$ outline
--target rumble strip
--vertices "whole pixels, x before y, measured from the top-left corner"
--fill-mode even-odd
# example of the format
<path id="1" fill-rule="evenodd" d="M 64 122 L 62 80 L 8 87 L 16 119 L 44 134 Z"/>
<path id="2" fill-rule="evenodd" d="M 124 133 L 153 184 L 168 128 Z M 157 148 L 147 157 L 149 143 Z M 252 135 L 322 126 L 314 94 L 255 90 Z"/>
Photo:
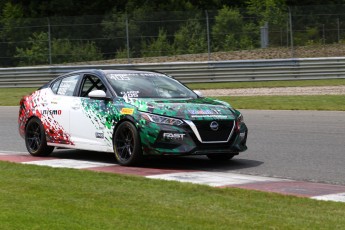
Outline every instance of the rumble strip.
<path id="1" fill-rule="evenodd" d="M 138 167 L 125 167 L 112 163 L 108 163 L 70 159 L 62 159 L 50 157 L 33 157 L 27 154 L 22 153 L 0 152 L 0 161 L 6 161 L 19 163 L 53 167 L 58 168 L 70 168 L 106 172 L 120 174 L 138 175 L 153 179 L 158 179 L 191 183 L 200 184 L 216 187 L 233 187 L 254 190 L 277 193 L 302 197 L 307 197 L 314 199 L 328 201 L 345 202 L 345 186 L 319 183 L 297 181 L 268 177 L 248 175 L 238 174 L 226 172 L 214 172 L 190 170 L 170 169 L 161 169 Z"/>

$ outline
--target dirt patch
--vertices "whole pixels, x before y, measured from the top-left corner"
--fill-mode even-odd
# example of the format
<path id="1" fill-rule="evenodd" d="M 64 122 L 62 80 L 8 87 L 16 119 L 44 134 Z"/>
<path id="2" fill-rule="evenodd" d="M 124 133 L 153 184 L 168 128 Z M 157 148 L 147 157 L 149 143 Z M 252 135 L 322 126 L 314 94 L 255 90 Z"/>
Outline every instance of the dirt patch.
<path id="1" fill-rule="evenodd" d="M 257 96 L 264 95 L 268 96 L 275 95 L 345 95 L 345 86 L 316 86 L 314 87 L 290 87 L 268 88 L 255 88 L 233 89 L 199 90 L 205 96 Z"/>
<path id="2" fill-rule="evenodd" d="M 131 58 L 129 61 L 127 58 L 123 59 L 112 59 L 108 60 L 94 61 L 79 63 L 69 63 L 69 65 L 73 64 L 84 65 L 82 64 L 95 65 L 107 64 L 152 63 L 177 62 L 188 62 L 213 61 L 240 60 L 272 59 L 302 58 L 325 57 L 340 57 L 345 56 L 345 44 L 332 44 L 330 45 L 319 45 L 296 47 L 294 50 L 293 55 L 290 47 L 280 48 L 282 47 L 274 48 L 259 49 L 249 50 L 233 51 L 225 52 L 214 52 L 209 55 L 207 53 L 195 54 L 176 55 L 172 56 L 152 57 L 138 58 Z"/>

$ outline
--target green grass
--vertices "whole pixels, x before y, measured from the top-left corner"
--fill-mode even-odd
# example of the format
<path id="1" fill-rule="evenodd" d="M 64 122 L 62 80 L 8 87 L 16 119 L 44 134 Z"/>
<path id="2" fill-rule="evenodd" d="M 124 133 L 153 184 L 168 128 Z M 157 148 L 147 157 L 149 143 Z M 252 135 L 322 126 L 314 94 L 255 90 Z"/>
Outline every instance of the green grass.
<path id="1" fill-rule="evenodd" d="M 275 87 L 292 87 L 315 86 L 332 86 L 345 85 L 345 79 L 329 79 L 325 80 L 307 80 L 285 81 L 267 81 L 245 82 L 233 82 L 211 83 L 195 83 L 185 84 L 192 89 L 225 89 L 248 88 L 255 88 L 266 87 L 270 88 Z"/>
<path id="2" fill-rule="evenodd" d="M 345 205 L 341 203 L 319 201 L 276 194 L 230 188 L 214 188 L 206 186 L 183 183 L 152 180 L 146 178 L 68 169 L 60 169 L 0 162 L 0 217 L 1 229 L 130 229 L 277 229 L 341 229 L 345 224 L 343 216 L 345 212 Z"/>
<path id="3" fill-rule="evenodd" d="M 219 99 L 228 101 L 231 104 L 236 108 L 245 109 L 256 109 L 279 110 L 326 110 L 345 111 L 345 95 L 324 95 L 316 96 L 264 96 L 218 97 Z M 221 83 L 195 84 L 190 85 L 193 89 L 218 88 L 238 88 L 261 87 L 267 87 L 312 86 L 322 86 L 345 85 L 345 79 L 336 79 L 332 80 L 312 80 L 290 81 L 278 81 L 256 82 L 243 82 Z M 18 105 L 19 101 L 22 96 L 32 92 L 37 88 L 2 88 L 0 91 L 0 106 L 4 106 L 6 105 L 11 106 Z"/>
<path id="4" fill-rule="evenodd" d="M 0 88 L 0 106 L 12 106 L 19 105 L 20 98 L 31 93 L 37 89 L 38 88 Z"/>
<path id="5" fill-rule="evenodd" d="M 310 96 L 254 96 L 242 96 L 220 97 L 215 97 L 221 100 L 226 101 L 231 104 L 234 108 L 243 109 L 273 110 L 314 110 L 337 111 L 345 111 L 345 95 L 314 95 Z"/>

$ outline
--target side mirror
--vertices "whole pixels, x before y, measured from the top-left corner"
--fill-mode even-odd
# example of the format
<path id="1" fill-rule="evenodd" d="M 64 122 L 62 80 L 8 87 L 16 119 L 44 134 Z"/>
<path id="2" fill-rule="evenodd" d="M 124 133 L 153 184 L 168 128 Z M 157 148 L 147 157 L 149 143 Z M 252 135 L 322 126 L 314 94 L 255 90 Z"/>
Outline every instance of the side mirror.
<path id="1" fill-rule="evenodd" d="M 105 99 L 107 98 L 106 93 L 102 90 L 93 90 L 95 91 L 91 91 L 88 95 L 88 97 L 95 99 Z"/>
<path id="2" fill-rule="evenodd" d="M 194 93 L 196 93 L 199 97 L 203 97 L 203 95 L 201 91 L 195 90 L 194 89 Z"/>

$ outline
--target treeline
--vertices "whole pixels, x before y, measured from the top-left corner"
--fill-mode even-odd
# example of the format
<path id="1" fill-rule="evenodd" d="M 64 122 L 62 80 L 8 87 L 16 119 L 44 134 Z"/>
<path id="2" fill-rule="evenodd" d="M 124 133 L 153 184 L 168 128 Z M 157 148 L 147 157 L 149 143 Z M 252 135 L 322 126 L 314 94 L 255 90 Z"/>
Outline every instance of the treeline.
<path id="1" fill-rule="evenodd" d="M 50 64 L 120 58 L 175 55 L 179 54 L 204 53 L 210 51 L 226 51 L 244 49 L 250 49 L 260 47 L 260 28 L 268 23 L 270 28 L 270 45 L 285 45 L 289 43 L 287 23 L 288 19 L 288 6 L 307 4 L 324 4 L 324 1 L 318 1 L 250 0 L 246 1 L 204 0 L 198 1 L 172 0 L 158 1 L 120 0 L 115 2 L 110 0 L 96 1 L 87 0 L 81 1 L 55 0 L 41 1 L 37 0 L 23 1 L 10 1 L 0 0 L 0 66 L 8 66 Z M 297 40 L 301 44 L 320 41 L 320 29 L 314 25 L 307 28 L 308 34 L 302 33 Z M 326 3 L 345 4 L 345 1 L 335 0 Z M 303 15 L 309 16 L 313 12 L 303 11 Z M 334 5 L 330 12 L 340 8 Z"/>
<path id="2" fill-rule="evenodd" d="M 289 6 L 325 5 L 338 4 L 345 4 L 345 0 L 330 0 L 326 1 L 322 0 L 230 0 L 232 1 L 224 0 L 115 0 L 82 0 L 78 1 L 62 0 L 29 0 L 0 0 L 1 17 L 5 16 L 4 13 L 7 3 L 22 9 L 21 15 L 14 15 L 29 18 L 37 18 L 59 16 L 101 15 L 116 11 L 119 13 L 130 13 L 139 10 L 143 10 L 155 12 L 160 11 L 184 11 L 207 10 L 216 10 L 222 8 L 223 6 L 245 8 L 257 4 L 255 5 L 269 6 L 273 4 L 279 5 L 283 4 Z"/>

